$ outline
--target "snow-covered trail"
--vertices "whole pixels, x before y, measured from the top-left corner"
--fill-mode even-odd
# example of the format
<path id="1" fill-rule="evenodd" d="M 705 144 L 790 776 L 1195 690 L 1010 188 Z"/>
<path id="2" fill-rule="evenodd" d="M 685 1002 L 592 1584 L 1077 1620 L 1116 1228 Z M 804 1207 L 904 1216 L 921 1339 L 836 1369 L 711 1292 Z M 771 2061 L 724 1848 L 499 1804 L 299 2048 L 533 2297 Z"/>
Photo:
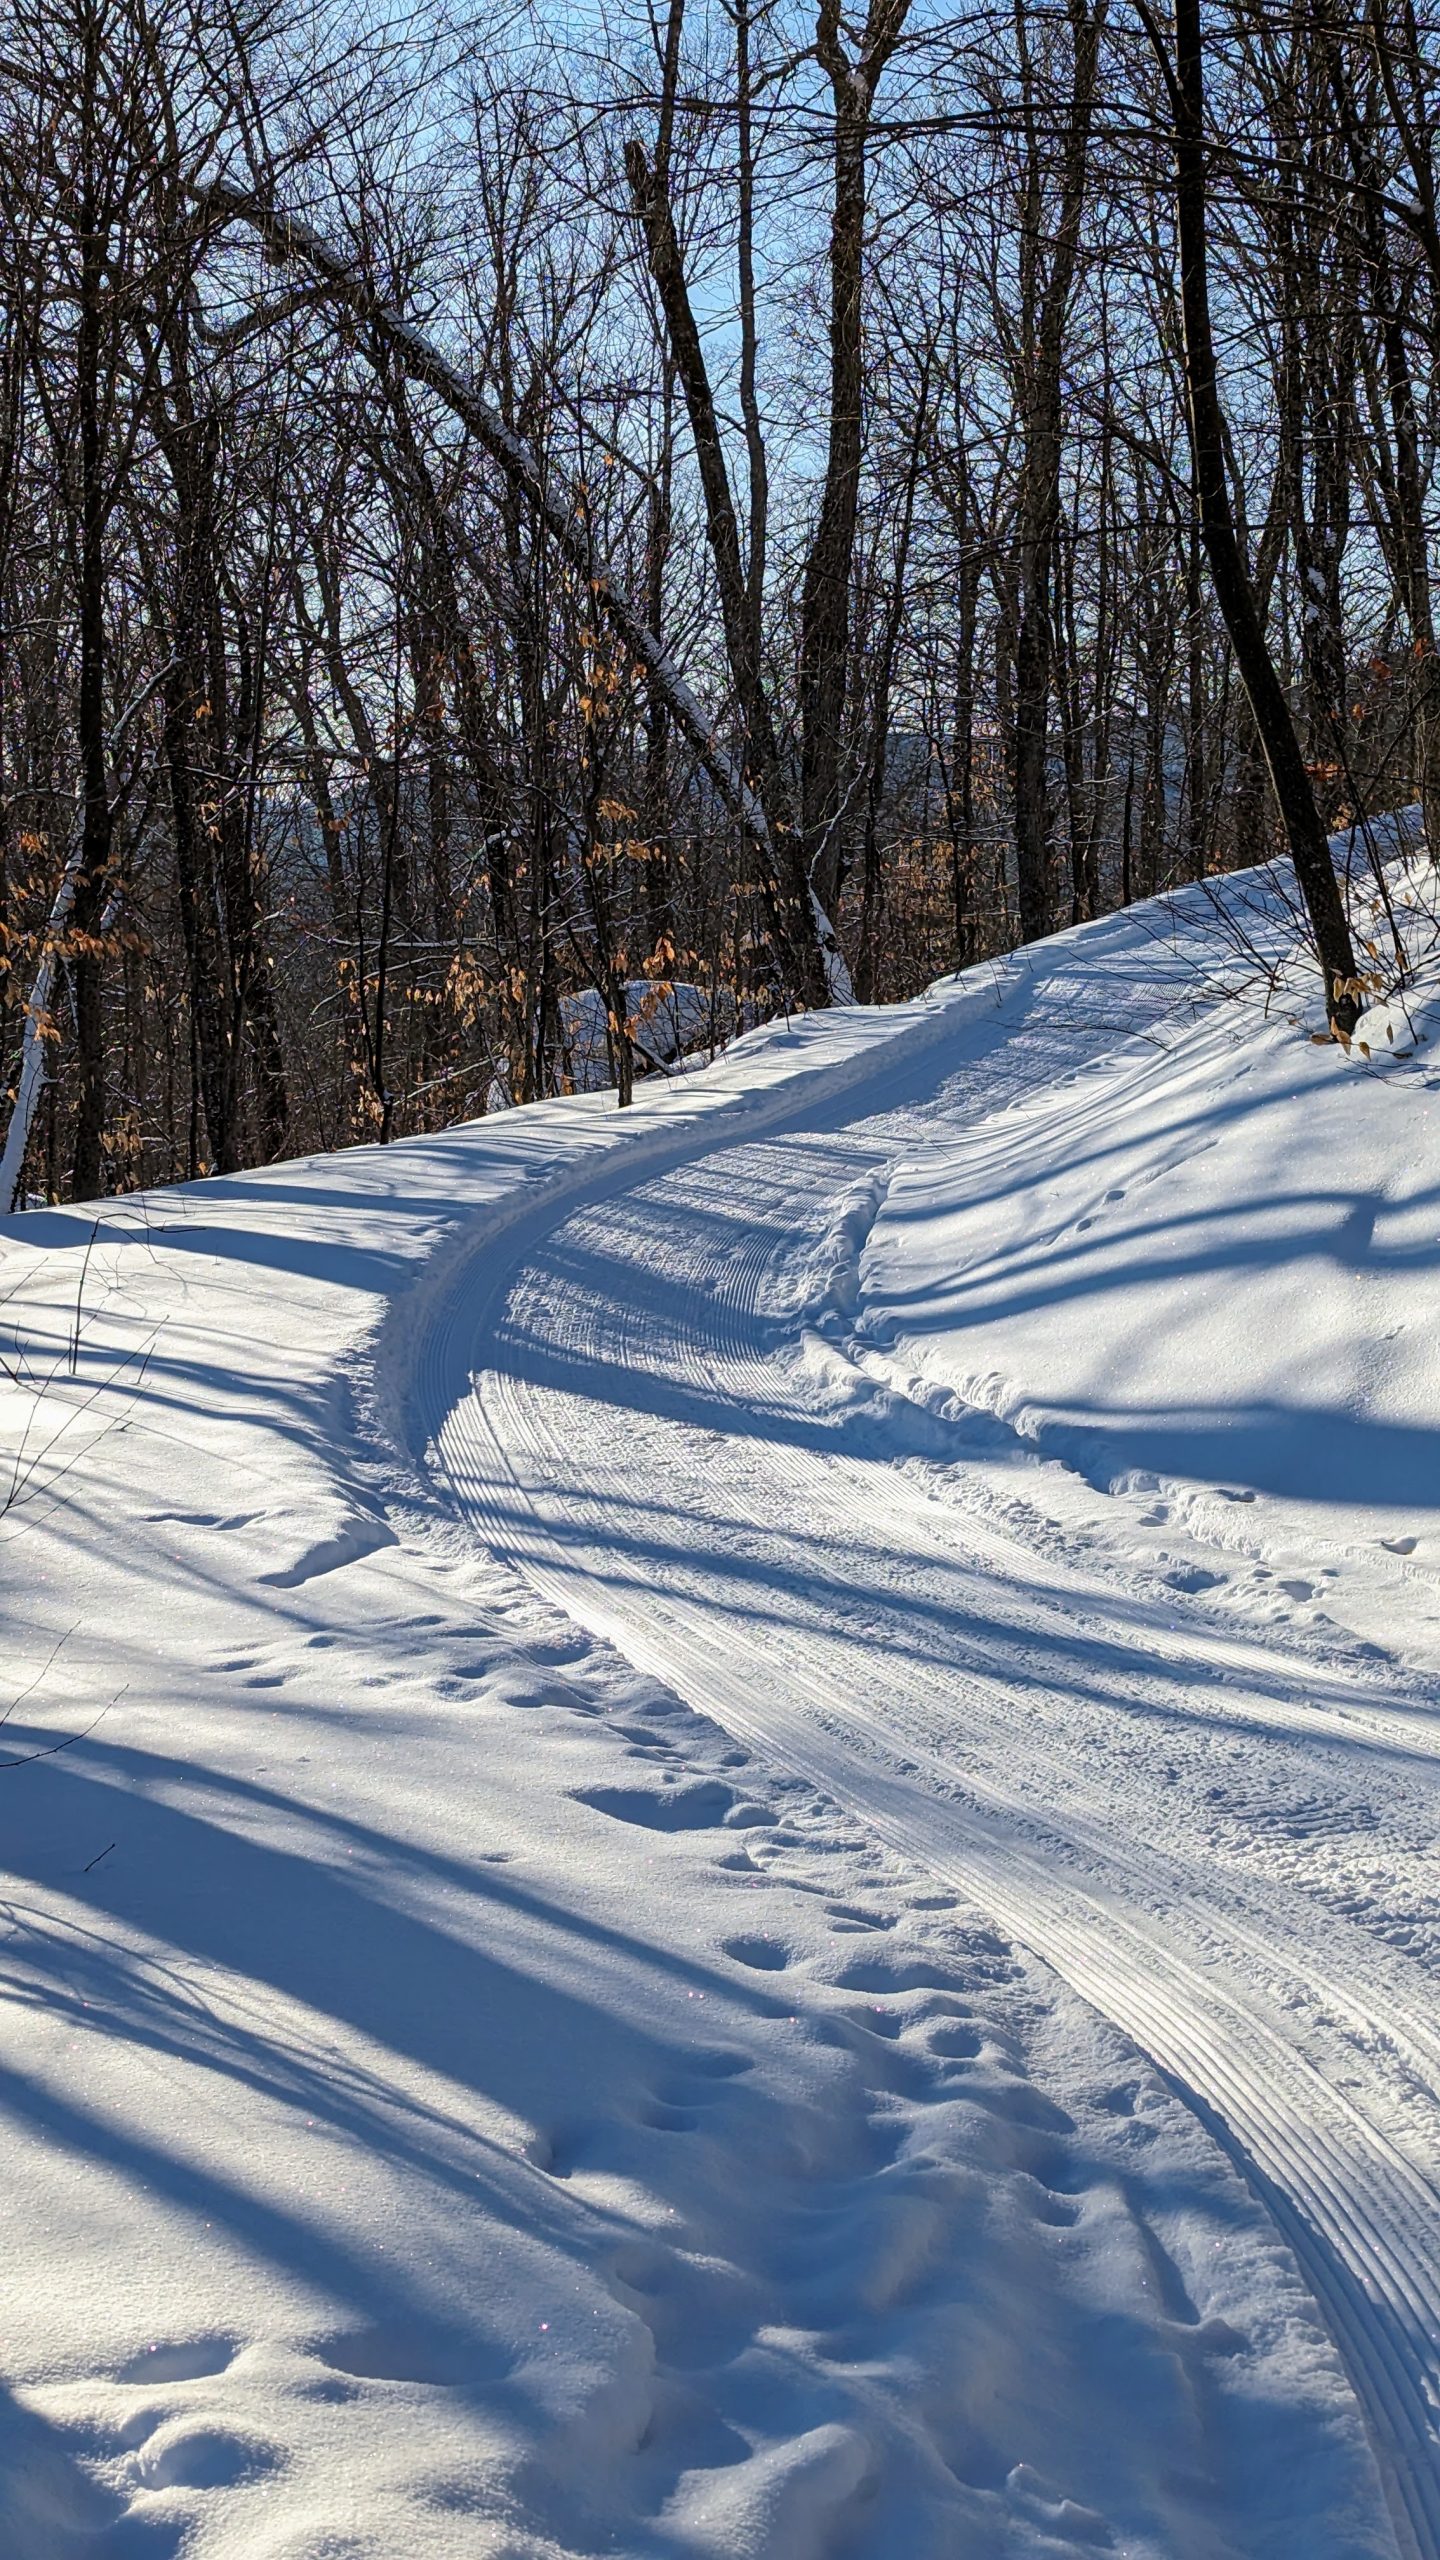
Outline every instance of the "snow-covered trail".
<path id="1" fill-rule="evenodd" d="M 865 1234 L 897 1171 L 943 1157 L 958 1180 L 995 1181 L 1023 1154 L 1029 1096 L 1060 1092 L 1080 1147 L 1116 1096 L 1207 1069 L 1231 1033 L 1214 1015 L 1191 1022 L 1140 926 L 1121 921 L 1082 950 L 1063 937 L 994 1005 L 954 1006 L 927 1036 L 879 1048 L 866 1082 L 801 1108 L 766 1136 L 693 1131 L 673 1163 L 638 1180 L 622 1155 L 581 1194 L 536 1210 L 460 1273 L 423 1350 L 416 1419 L 464 1511 L 542 1593 L 751 1743 L 803 1773 L 983 1905 L 1152 2055 L 1226 2141 L 1271 2206 L 1322 2305 L 1366 2411 L 1403 2549 L 1415 2560 L 1440 2556 L 1440 2181 L 1440 2027 L 1433 1978 L 1437 1727 L 1419 1688 L 1313 1615 L 1221 1606 L 1206 1574 L 1147 1574 L 1123 1532 L 1141 1506 L 1074 1497 L 1078 1480 L 1024 1452 L 999 1422 L 926 1399 L 852 1330 Z M 1376 1843 L 1406 1850 L 1377 1889 Z"/>

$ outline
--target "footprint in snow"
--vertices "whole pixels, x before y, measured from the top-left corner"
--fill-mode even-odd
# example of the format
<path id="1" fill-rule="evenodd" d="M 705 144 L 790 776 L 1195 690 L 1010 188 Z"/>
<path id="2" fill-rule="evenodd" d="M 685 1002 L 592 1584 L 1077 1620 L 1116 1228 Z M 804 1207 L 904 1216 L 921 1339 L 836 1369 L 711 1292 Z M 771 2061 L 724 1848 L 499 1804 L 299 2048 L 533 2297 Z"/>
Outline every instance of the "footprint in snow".
<path id="1" fill-rule="evenodd" d="M 982 2050 L 983 2038 L 974 2027 L 960 2020 L 943 2019 L 928 2030 L 926 2041 L 929 2052 L 945 2059 L 974 2059 Z"/>
<path id="2" fill-rule="evenodd" d="M 1025 2131 L 1055 2135 L 1072 2135 L 1076 2129 L 1074 2118 L 1026 2080 L 997 2080 L 986 2087 L 976 2087 L 973 2093 L 977 2102 L 1003 2121 Z"/>
<path id="3" fill-rule="evenodd" d="M 383 1520 L 355 1517 L 345 1520 L 335 1531 L 308 1543 L 290 1563 L 258 1575 L 259 1585 L 280 1589 L 295 1589 L 398 1543 L 395 1534 Z"/>
<path id="4" fill-rule="evenodd" d="M 962 1977 L 951 1967 L 926 1953 L 886 1948 L 871 1956 L 855 1959 L 832 1978 L 836 1989 L 892 1995 L 917 1992 L 954 1993 L 964 1989 Z"/>
<path id="5" fill-rule="evenodd" d="M 673 2133 L 689 2132 L 696 2129 L 699 2120 L 691 2109 L 667 2103 L 658 2097 L 642 2103 L 636 2111 L 636 2122 L 645 2129 Z"/>
<path id="6" fill-rule="evenodd" d="M 590 1656 L 595 1649 L 588 1637 L 578 1635 L 573 1637 L 531 1638 L 523 1640 L 523 1651 L 528 1658 L 546 1667 L 561 1667 L 574 1664 Z"/>
<path id="7" fill-rule="evenodd" d="M 763 1935 L 744 1934 L 722 1941 L 722 1951 L 733 1960 L 753 1970 L 778 1971 L 787 1968 L 793 1959 L 791 1950 L 779 1941 Z"/>
<path id="8" fill-rule="evenodd" d="M 207 2488 L 229 2487 L 275 2467 L 278 2458 L 274 2448 L 262 2440 L 221 2425 L 185 2416 L 160 2425 L 135 2455 L 134 2472 L 143 2487 L 154 2490 L 174 2487 Z"/>
<path id="9" fill-rule="evenodd" d="M 319 2361 L 334 2372 L 369 2382 L 451 2388 L 498 2380 L 509 2359 L 494 2343 L 472 2333 L 454 2332 L 397 2319 L 341 2333 L 319 2342 L 313 2351 Z"/>
<path id="10" fill-rule="evenodd" d="M 665 1788 L 602 1786 L 573 1790 L 573 1800 L 610 1818 L 656 1831 L 675 1832 L 719 1827 L 738 1808 L 734 1790 L 719 1780 L 698 1780 Z M 753 1820 L 769 1820 L 761 1808 L 745 1808 Z"/>
<path id="11" fill-rule="evenodd" d="M 116 2378 L 124 2386 L 178 2383 L 212 2377 L 228 2369 L 239 2351 L 235 2338 L 225 2335 L 209 2335 L 186 2340 L 151 2342 L 118 2371 Z"/>

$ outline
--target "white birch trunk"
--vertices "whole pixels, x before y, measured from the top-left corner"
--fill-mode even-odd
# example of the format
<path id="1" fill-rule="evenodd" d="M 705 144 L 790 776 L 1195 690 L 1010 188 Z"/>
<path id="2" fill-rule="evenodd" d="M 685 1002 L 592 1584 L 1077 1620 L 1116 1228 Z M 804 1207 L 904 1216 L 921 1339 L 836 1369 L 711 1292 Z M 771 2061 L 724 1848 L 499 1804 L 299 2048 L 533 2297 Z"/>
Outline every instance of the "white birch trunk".
<path id="1" fill-rule="evenodd" d="M 16 1098 L 0 1156 L 0 1216 L 14 1213 L 27 1149 L 39 1102 L 47 1084 L 44 1028 L 48 1021 L 57 970 L 59 944 L 74 901 L 83 864 L 84 838 L 79 826 L 65 864 L 46 927 L 37 974 L 28 1004 Z M 128 729 L 159 688 L 172 667 L 170 660 L 150 677 L 120 715 L 106 743 L 109 757 L 116 757 Z M 97 927 L 102 940 L 113 928 L 120 910 L 124 890 L 118 885 L 112 890 Z M 111 818 L 117 814 L 121 800 L 111 802 Z"/>
<path id="2" fill-rule="evenodd" d="M 46 927 L 38 970 L 27 1005 L 21 1064 L 15 1100 L 0 1157 L 0 1215 L 10 1215 L 16 1207 L 30 1135 L 46 1082 L 45 1035 L 56 976 L 58 946 L 74 900 L 84 853 L 83 838 L 77 838 L 65 865 Z"/>

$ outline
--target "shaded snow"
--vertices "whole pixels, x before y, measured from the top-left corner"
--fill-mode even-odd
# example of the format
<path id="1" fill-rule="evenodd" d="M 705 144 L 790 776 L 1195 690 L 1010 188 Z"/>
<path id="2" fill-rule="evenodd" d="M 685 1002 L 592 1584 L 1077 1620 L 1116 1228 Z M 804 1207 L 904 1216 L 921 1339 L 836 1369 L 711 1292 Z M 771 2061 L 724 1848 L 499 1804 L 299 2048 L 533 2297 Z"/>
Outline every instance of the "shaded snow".
<path id="1" fill-rule="evenodd" d="M 4 1774 L 7 2283 L 0 2515 L 13 2560 L 452 2560 L 620 2553 L 647 2560 L 932 2560 L 1084 2550 L 1349 2560 L 1394 2550 L 1354 2398 L 1285 2242 L 1215 2139 L 1138 2048 L 984 1911 L 986 1872 L 905 1837 L 886 1786 L 841 1796 L 784 1746 L 724 1729 L 794 1698 L 777 1539 L 813 1523 L 810 1440 L 835 1418 L 871 1434 L 902 1520 L 934 1500 L 948 1395 L 955 1186 L 906 1198 L 902 1162 L 956 1068 L 1029 1016 L 1037 1115 L 1067 1048 L 1064 974 L 983 976 L 918 1006 L 772 1028 L 625 1116 L 594 1095 L 414 1142 L 6 1225 L 0 1280 L 13 1381 L 0 1399 L 14 1494 L 2 1520 L 13 1755 L 52 1753 Z M 472 1459 L 446 1437 L 494 1327 L 583 1305 L 585 1327 L 544 1341 L 549 1380 L 573 1397 L 576 1530 L 623 1495 L 645 1535 L 637 1591 L 661 1608 L 672 1549 L 724 1561 L 733 1677 L 718 1721 L 646 1659 L 629 1611 L 476 1522 Z M 708 1385 L 664 1373 L 678 1243 L 700 1217 L 731 1273 L 764 1278 L 764 1359 L 736 1405 L 737 1336 L 710 1346 Z M 912 1210 L 925 1320 L 899 1327 L 894 1226 Z M 650 1279 L 621 1368 L 599 1367 L 637 1248 Z M 799 1209 L 772 1176 L 799 1114 L 809 1151 Z M 798 1517 L 770 1521 L 764 1453 L 778 1445 Z M 905 1357 L 920 1396 L 861 1364 Z"/>

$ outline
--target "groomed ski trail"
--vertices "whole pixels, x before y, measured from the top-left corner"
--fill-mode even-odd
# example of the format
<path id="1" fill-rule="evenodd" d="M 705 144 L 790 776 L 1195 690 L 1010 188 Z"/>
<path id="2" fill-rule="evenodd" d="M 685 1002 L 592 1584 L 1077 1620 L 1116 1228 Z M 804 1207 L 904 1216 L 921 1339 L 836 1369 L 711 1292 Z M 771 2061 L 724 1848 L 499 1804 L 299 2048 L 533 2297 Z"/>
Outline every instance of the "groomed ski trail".
<path id="1" fill-rule="evenodd" d="M 1314 2289 L 1364 2408 L 1405 2560 L 1440 2560 L 1440 2219 L 1440 2029 L 1425 1949 L 1257 1848 L 1249 1865 L 1217 1855 L 1214 1802 L 1239 1756 L 1322 1792 L 1332 1815 L 1433 1839 L 1437 1742 L 1432 1719 L 1359 1656 L 1321 1659 L 1298 1631 L 1242 1627 L 1182 1593 L 1157 1605 L 1083 1545 L 1028 1534 L 1029 1505 L 997 1495 L 999 1426 L 949 1424 L 883 1381 L 845 1334 L 865 1225 L 896 1166 L 956 1145 L 1032 1094 L 1074 1078 L 1078 1121 L 1105 1080 L 1142 1078 L 1180 1050 L 1200 1065 L 1229 1026 L 1188 1012 L 1188 976 L 1143 921 L 1123 919 L 1047 946 L 992 999 L 970 989 L 764 1118 L 689 1124 L 665 1147 L 621 1148 L 460 1265 L 415 1356 L 415 1428 L 460 1511 L 540 1592 L 762 1752 L 803 1774 L 996 1917 L 1148 2053 L 1216 2131 L 1266 2200 Z M 806 1304 L 804 1281 L 831 1261 L 829 1306 Z M 829 1363 L 855 1393 L 816 1394 Z M 943 1500 L 925 1467 L 947 1456 Z"/>

